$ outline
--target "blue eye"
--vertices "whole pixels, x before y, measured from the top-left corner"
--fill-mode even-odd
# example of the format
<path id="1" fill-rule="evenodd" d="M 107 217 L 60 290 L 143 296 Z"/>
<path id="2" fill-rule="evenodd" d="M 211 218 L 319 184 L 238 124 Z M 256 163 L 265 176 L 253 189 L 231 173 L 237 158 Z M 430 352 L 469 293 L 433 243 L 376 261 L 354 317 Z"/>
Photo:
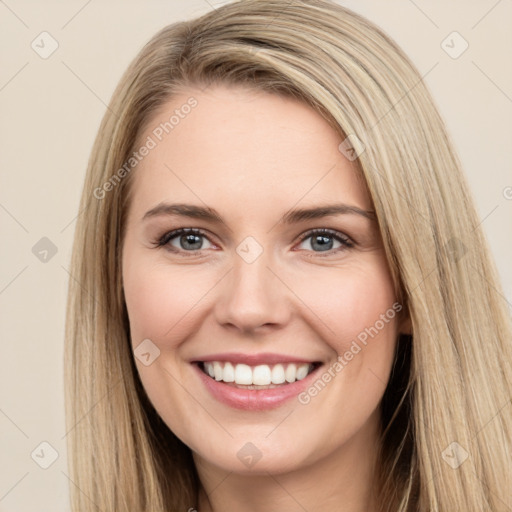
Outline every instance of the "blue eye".
<path id="1" fill-rule="evenodd" d="M 210 245 L 212 245 L 207 236 L 202 230 L 191 228 L 182 228 L 165 233 L 152 244 L 158 247 L 167 247 L 171 252 L 178 253 L 192 253 L 210 248 L 203 245 L 206 239 Z M 354 243 L 347 237 L 336 230 L 322 229 L 311 230 L 302 235 L 300 241 L 300 246 L 307 240 L 311 239 L 310 244 L 310 250 L 315 253 L 326 253 L 325 256 L 329 255 L 354 246 Z M 333 247 L 336 241 L 340 245 L 337 247 Z M 321 257 L 325 254 L 319 254 Z M 173 243 L 177 241 L 177 245 Z"/>
<path id="2" fill-rule="evenodd" d="M 189 228 L 181 228 L 164 234 L 155 244 L 159 247 L 164 246 L 168 246 L 173 252 L 177 252 L 181 251 L 190 252 L 198 251 L 204 249 L 203 244 L 203 239 L 207 239 L 206 235 L 201 230 Z M 178 248 L 170 242 L 177 238 L 179 246 Z"/>
<path id="3" fill-rule="evenodd" d="M 301 244 L 310 239 L 309 244 L 313 251 L 314 252 L 325 252 L 329 255 L 354 246 L 353 242 L 347 237 L 341 233 L 330 229 L 317 229 L 305 233 L 301 238 Z M 337 248 L 333 248 L 334 240 L 340 244 Z"/>

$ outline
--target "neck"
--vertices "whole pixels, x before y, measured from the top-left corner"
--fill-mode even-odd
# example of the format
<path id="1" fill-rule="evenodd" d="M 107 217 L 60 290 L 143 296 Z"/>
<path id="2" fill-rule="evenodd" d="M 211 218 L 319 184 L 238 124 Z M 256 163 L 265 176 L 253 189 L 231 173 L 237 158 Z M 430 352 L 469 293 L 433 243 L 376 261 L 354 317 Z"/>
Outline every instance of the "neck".
<path id="1" fill-rule="evenodd" d="M 284 472 L 261 471 L 242 474 L 223 470 L 201 458 L 194 456 L 201 485 L 198 503 L 198 512 L 221 512 L 227 510 L 243 510 L 247 512 L 266 512 L 271 509 L 293 512 L 336 510 L 340 512 L 376 512 L 377 508 L 375 470 L 377 466 L 378 440 L 378 430 L 374 423 L 371 428 L 361 430 L 349 441 L 335 451 L 307 466 Z"/>

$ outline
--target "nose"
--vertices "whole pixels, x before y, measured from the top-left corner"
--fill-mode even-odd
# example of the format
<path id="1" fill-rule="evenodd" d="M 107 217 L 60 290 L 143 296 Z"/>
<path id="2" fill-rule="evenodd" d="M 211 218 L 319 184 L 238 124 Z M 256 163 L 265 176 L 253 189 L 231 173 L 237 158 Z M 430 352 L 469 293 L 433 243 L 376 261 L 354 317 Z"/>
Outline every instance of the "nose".
<path id="1" fill-rule="evenodd" d="M 268 252 L 264 250 L 254 261 L 248 260 L 234 252 L 232 269 L 222 281 L 219 287 L 215 309 L 217 323 L 225 328 L 236 329 L 245 334 L 258 332 L 269 327 L 274 329 L 281 328 L 287 323 L 291 313 L 291 299 L 292 293 L 279 277 L 279 273 L 272 264 Z"/>

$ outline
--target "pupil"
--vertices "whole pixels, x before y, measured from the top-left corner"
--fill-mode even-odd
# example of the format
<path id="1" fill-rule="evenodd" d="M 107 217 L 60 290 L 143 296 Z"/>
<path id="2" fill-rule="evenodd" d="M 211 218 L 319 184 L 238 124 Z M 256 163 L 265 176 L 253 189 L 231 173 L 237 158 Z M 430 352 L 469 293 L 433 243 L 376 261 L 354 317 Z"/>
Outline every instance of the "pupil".
<path id="1" fill-rule="evenodd" d="M 331 237 L 322 235 L 317 235 L 314 239 L 312 245 L 314 249 L 315 243 L 320 243 L 317 247 L 318 248 L 322 251 L 328 250 L 332 248 L 332 242 Z"/>
<path id="2" fill-rule="evenodd" d="M 181 239 L 185 244 L 185 248 L 187 243 L 194 245 L 194 243 L 198 246 L 196 247 L 188 247 L 194 250 L 196 250 L 200 248 L 202 244 L 201 240 L 199 236 L 194 234 L 185 234 L 187 235 L 182 235 Z"/>

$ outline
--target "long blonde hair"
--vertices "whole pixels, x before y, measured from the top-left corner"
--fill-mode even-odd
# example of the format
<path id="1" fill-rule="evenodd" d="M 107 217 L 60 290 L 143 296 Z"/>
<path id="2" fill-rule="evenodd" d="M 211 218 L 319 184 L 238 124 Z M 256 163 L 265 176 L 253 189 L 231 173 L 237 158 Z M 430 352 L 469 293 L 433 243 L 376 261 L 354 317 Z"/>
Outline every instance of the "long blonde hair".
<path id="1" fill-rule="evenodd" d="M 126 71 L 114 93 L 99 130 L 88 165 L 74 240 L 66 326 L 66 406 L 73 511 L 184 511 L 197 505 L 198 480 L 189 449 L 169 430 L 152 407 L 139 381 L 131 350 L 129 325 L 122 288 L 121 250 L 133 171 L 118 172 L 130 157 L 152 114 L 181 88 L 216 83 L 239 84 L 297 98 L 314 108 L 336 131 L 363 149 L 356 161 L 371 195 L 396 289 L 410 316 L 413 335 L 399 338 L 395 366 L 382 403 L 382 443 L 379 492 L 383 511 L 424 512 L 511 510 L 512 436 L 512 328 L 495 270 L 457 158 L 430 95 L 413 64 L 386 34 L 362 17 L 328 0 L 245 0 L 227 4 L 199 18 L 166 26 L 149 41 Z"/>

